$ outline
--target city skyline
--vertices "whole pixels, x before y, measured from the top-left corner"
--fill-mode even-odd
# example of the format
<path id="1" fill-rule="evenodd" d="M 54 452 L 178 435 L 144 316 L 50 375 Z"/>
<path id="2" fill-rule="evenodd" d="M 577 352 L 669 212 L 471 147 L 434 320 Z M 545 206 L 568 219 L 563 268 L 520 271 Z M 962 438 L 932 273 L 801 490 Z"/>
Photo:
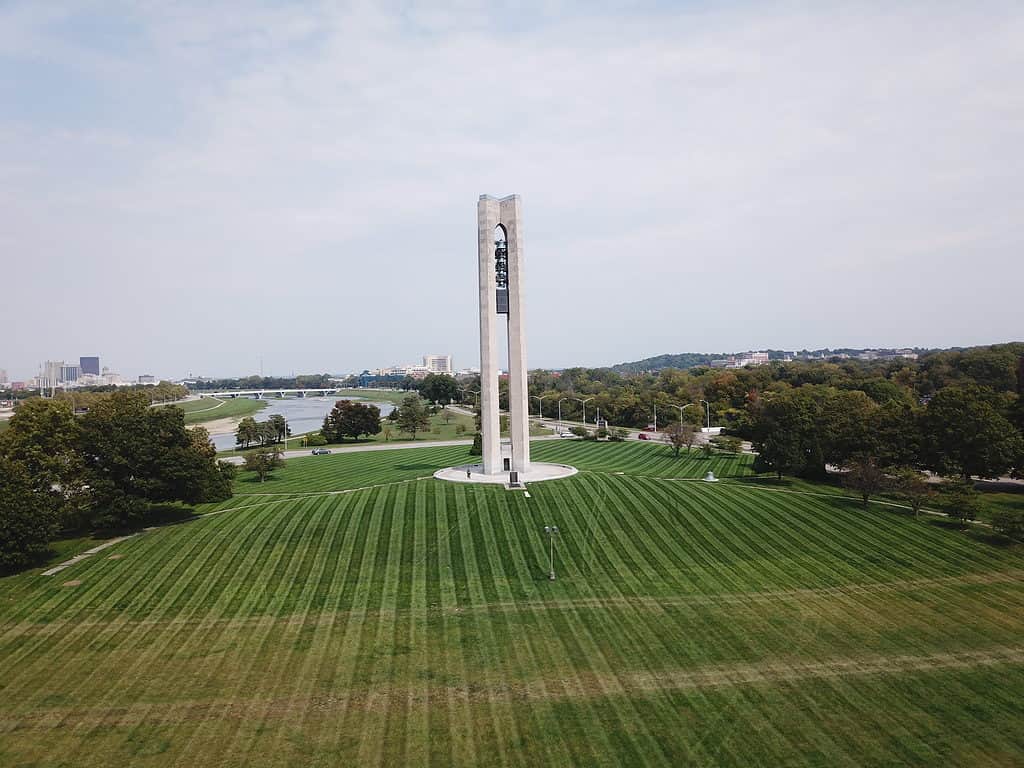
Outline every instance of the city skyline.
<path id="1" fill-rule="evenodd" d="M 232 14 L 197 3 L 176 11 L 162 6 L 98 6 L 85 16 L 72 5 L 11 3 L 0 9 L 0 138 L 5 253 L 12 254 L 6 310 L 19 326 L 0 346 L 0 365 L 23 378 L 51 354 L 97 346 L 128 375 L 146 372 L 228 374 L 264 370 L 355 369 L 382 356 L 407 361 L 443 340 L 456 359 L 473 360 L 476 345 L 472 281 L 463 272 L 474 259 L 471 203 L 483 191 L 521 194 L 527 221 L 531 362 L 538 366 L 603 365 L 672 351 L 841 346 L 964 346 L 1010 340 L 1024 327 L 1022 236 L 1020 125 L 1024 115 L 1016 76 L 1024 10 L 1012 3 L 985 2 L 936 11 L 932 4 L 792 6 L 645 5 L 631 9 L 523 6 L 515 35 L 504 35 L 502 10 L 485 6 L 455 11 L 291 4 Z M 479 72 L 464 63 L 485 57 L 517 61 L 520 75 L 482 103 Z"/>

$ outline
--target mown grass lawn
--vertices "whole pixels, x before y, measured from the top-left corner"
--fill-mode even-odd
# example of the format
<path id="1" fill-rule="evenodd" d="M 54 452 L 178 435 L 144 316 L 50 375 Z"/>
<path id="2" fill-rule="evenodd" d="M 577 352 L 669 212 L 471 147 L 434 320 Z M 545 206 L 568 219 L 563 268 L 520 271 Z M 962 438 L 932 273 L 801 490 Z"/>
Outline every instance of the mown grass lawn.
<path id="1" fill-rule="evenodd" d="M 168 406 L 180 408 L 185 411 L 185 424 L 190 425 L 201 424 L 205 422 L 226 418 L 252 416 L 267 406 L 267 401 L 244 397 L 230 398 L 222 400 L 209 397 Z"/>
<path id="2" fill-rule="evenodd" d="M 0 582 L 0 765 L 236 765 L 240 766 L 351 765 L 820 765 L 1018 765 L 1024 757 L 1024 560 L 1020 550 L 842 498 L 788 492 L 749 484 L 749 457 L 672 458 L 669 450 L 645 445 L 551 441 L 533 443 L 537 460 L 571 461 L 583 470 L 571 479 L 530 486 L 529 494 L 432 480 L 432 469 L 465 459 L 464 446 L 293 459 L 265 485 L 241 480 L 234 500 L 202 509 L 205 519 L 144 533 L 48 579 L 28 574 Z M 555 582 L 547 581 L 548 550 L 542 526 L 559 525 Z M 724 481 L 713 485 L 699 481 L 710 465 Z"/>

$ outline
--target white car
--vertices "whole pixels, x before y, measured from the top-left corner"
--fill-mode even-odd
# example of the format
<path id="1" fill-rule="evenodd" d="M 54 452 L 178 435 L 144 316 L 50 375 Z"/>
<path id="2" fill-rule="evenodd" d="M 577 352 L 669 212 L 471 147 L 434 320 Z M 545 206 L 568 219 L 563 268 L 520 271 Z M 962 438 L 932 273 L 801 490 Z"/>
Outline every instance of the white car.
<path id="1" fill-rule="evenodd" d="M 570 432 L 567 431 L 565 432 L 560 433 L 559 437 L 564 438 L 573 438 L 577 437 L 577 436 Z"/>

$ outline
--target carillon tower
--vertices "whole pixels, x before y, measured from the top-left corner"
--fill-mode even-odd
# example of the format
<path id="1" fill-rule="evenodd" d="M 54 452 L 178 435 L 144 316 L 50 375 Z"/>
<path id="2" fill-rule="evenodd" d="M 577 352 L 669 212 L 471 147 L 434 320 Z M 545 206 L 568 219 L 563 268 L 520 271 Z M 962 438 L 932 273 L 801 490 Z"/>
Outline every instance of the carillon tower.
<path id="1" fill-rule="evenodd" d="M 526 346 L 522 299 L 523 293 L 521 202 L 518 195 L 497 199 L 482 194 L 478 203 L 478 241 L 480 298 L 481 410 L 484 474 L 491 475 L 512 471 L 525 475 L 530 469 Z M 510 451 L 502 452 L 499 409 L 499 331 L 507 335 L 508 346 Z"/>

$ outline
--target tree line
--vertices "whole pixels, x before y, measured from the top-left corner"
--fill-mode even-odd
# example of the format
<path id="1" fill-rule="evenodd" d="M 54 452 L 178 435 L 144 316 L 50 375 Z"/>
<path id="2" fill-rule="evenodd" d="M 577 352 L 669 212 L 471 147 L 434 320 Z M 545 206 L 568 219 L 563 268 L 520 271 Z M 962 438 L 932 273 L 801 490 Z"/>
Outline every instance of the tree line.
<path id="1" fill-rule="evenodd" d="M 138 526 L 150 519 L 156 505 L 177 502 L 192 504 L 231 498 L 234 467 L 216 460 L 216 451 L 203 427 L 185 428 L 183 411 L 178 408 L 151 408 L 149 396 L 140 391 L 116 391 L 93 400 L 87 413 L 77 416 L 68 400 L 35 398 L 22 403 L 10 421 L 10 427 L 0 437 L 0 569 L 9 570 L 30 565 L 44 555 L 50 541 L 61 532 L 120 529 Z"/>
<path id="2" fill-rule="evenodd" d="M 281 414 L 276 414 L 269 417 L 267 421 L 258 422 L 252 417 L 245 417 L 241 419 L 236 430 L 236 446 L 247 450 L 254 444 L 265 446 L 279 443 L 291 435 L 291 429 L 287 425 L 286 419 Z"/>

